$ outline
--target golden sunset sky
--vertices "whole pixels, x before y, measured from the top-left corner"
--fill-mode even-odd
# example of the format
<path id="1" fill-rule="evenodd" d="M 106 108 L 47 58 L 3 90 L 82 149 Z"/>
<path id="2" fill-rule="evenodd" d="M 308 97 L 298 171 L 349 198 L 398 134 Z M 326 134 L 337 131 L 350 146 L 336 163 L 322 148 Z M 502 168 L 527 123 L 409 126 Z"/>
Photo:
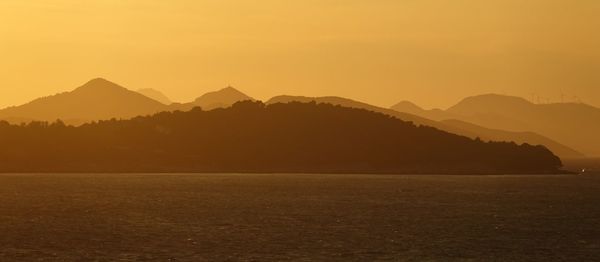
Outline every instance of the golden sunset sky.
<path id="1" fill-rule="evenodd" d="M 348 97 L 386 107 L 401 100 L 410 100 L 426 107 L 448 107 L 466 96 L 492 92 L 530 98 L 534 93 L 558 103 L 563 93 L 566 101 L 575 97 L 600 107 L 600 1 L 595 0 L 257 0 L 0 0 L 0 107 L 23 103 L 35 98 L 73 89 L 92 78 L 103 77 L 131 89 L 152 88 L 162 91 L 176 101 L 189 101 L 205 92 L 231 85 L 260 100 L 283 94 L 313 96 L 334 95 Z"/>

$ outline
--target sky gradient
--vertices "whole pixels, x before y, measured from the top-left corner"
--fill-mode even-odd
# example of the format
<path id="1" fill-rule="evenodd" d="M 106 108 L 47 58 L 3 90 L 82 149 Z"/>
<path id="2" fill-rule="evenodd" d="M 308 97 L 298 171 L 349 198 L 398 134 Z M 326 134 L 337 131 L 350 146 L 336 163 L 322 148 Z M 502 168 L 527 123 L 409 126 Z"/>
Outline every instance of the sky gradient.
<path id="1" fill-rule="evenodd" d="M 132 89 L 154 88 L 167 94 L 172 100 L 186 102 L 206 92 L 232 85 L 259 100 L 282 94 L 314 96 L 335 95 L 347 97 L 387 107 L 401 100 L 410 100 L 425 107 L 448 107 L 466 96 L 488 93 L 516 95 L 530 99 L 539 95 L 542 101 L 558 102 L 578 99 L 600 107 L 600 0 L 503 0 L 485 1 L 463 0 L 197 0 L 27 0 L 2 0 L 0 4 L 0 107 L 20 104 L 38 97 L 70 90 L 95 77 L 102 77 Z"/>

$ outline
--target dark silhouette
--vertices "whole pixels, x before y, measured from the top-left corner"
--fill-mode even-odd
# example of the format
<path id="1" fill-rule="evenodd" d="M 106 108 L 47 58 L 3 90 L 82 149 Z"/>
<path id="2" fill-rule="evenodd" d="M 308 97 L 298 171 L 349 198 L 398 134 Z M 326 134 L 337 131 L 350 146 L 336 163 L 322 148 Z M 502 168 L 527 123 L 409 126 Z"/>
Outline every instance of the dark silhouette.
<path id="1" fill-rule="evenodd" d="M 169 99 L 156 90 L 146 89 L 134 92 L 109 81 L 99 78 L 90 81 L 73 91 L 37 99 L 27 104 L 0 110 L 0 120 L 5 120 L 13 124 L 27 123 L 33 121 L 53 121 L 60 118 L 68 125 L 79 125 L 93 121 L 106 120 L 113 118 L 120 119 L 128 119 L 136 116 L 153 114 L 165 111 L 188 111 L 195 107 L 199 106 L 205 110 L 228 107 L 236 102 L 254 99 L 231 87 L 208 93 L 189 103 L 169 103 Z M 510 131 L 488 128 L 470 123 L 480 121 L 442 110 L 424 110 L 409 102 L 402 102 L 390 109 L 382 108 L 340 97 L 323 97 L 277 96 L 268 101 L 267 104 L 292 101 L 326 103 L 348 107 L 365 109 L 390 115 L 403 120 L 412 122 L 416 125 L 430 126 L 448 132 L 473 138 L 479 138 L 485 141 L 513 141 L 517 143 L 540 144 L 545 146 L 562 158 L 579 158 L 584 156 L 580 153 L 553 140 L 533 132 L 526 132 L 527 128 L 521 131 Z M 528 108 L 527 101 L 517 100 L 518 108 Z M 504 123 L 495 116 L 483 115 L 483 119 L 492 119 L 499 123 Z M 457 121 L 452 119 L 469 118 L 470 121 L 461 120 Z M 503 103 L 490 103 L 491 106 L 496 106 Z M 485 122 L 485 126 L 493 124 Z M 484 106 L 488 103 L 478 103 Z M 457 106 L 453 111 L 459 111 Z M 581 133 L 590 133 L 585 131 Z"/>
<path id="2" fill-rule="evenodd" d="M 140 115 L 153 114 L 165 110 L 166 106 L 137 92 L 132 91 L 104 79 L 98 78 L 90 81 L 75 90 L 37 99 L 29 103 L 19 106 L 7 108 L 0 111 L 0 119 L 32 119 L 38 121 L 53 121 L 57 119 L 61 119 L 69 124 L 78 125 L 93 120 L 117 118 L 130 118 Z"/>
<path id="3" fill-rule="evenodd" d="M 389 108 L 399 112 L 403 112 L 420 116 L 429 119 L 437 121 L 441 121 L 449 119 L 453 119 L 457 117 L 452 114 L 440 109 L 436 109 L 426 110 L 415 104 L 409 101 L 402 101 Z"/>
<path id="4" fill-rule="evenodd" d="M 515 131 L 532 131 L 548 137 L 577 150 L 590 157 L 600 156 L 600 140 L 598 136 L 600 132 L 600 109 L 592 106 L 580 103 L 564 103 L 534 104 L 522 98 L 491 94 L 467 98 L 447 110 L 450 113 L 460 116 L 462 120 L 492 128 Z"/>
<path id="5" fill-rule="evenodd" d="M 582 153 L 582 155 L 573 154 L 568 152 L 563 152 L 555 146 L 548 144 L 544 144 L 564 158 L 591 157 L 600 157 L 600 140 L 598 136 L 600 132 L 600 109 L 583 103 L 559 103 L 535 104 L 522 98 L 495 94 L 487 94 L 467 98 L 446 110 L 424 110 L 415 105 L 408 102 L 402 102 L 391 107 L 396 110 L 413 114 L 439 121 L 453 119 L 478 125 L 491 129 L 515 132 L 533 132 L 543 136 Z"/>
<path id="6" fill-rule="evenodd" d="M 519 114 L 530 114 L 528 110 L 535 111 L 534 105 L 521 98 L 492 95 L 483 95 L 483 96 L 471 98 L 448 110 L 434 109 L 426 110 L 408 101 L 403 101 L 390 108 L 396 111 L 403 112 L 416 115 L 444 123 L 445 125 L 466 131 L 458 134 L 472 137 L 479 137 L 484 140 L 501 141 L 513 141 L 517 143 L 542 144 L 547 147 L 562 158 L 582 158 L 586 156 L 578 150 L 573 149 L 576 145 L 567 142 L 556 142 L 559 141 L 567 141 L 559 136 L 554 136 L 552 130 L 557 128 L 551 127 L 545 128 L 530 128 L 528 122 L 535 122 L 539 119 L 531 119 L 519 122 L 514 120 L 520 118 Z M 476 106 L 470 105 L 470 100 L 484 100 Z M 488 113 L 487 107 L 491 108 L 495 108 L 502 113 Z M 551 117 L 550 112 L 540 114 L 540 118 Z M 559 121 L 553 125 L 560 125 Z M 514 111 L 517 108 L 521 109 Z M 568 143 L 570 146 L 564 144 Z"/>
<path id="7" fill-rule="evenodd" d="M 51 124 L 39 122 L 18 126 L 0 122 L 0 171 L 5 172 L 243 172 L 372 173 L 496 174 L 515 173 L 559 173 L 562 161 L 544 147 L 502 142 L 486 142 L 452 134 L 427 126 L 417 126 L 390 116 L 365 110 L 323 104 L 294 102 L 286 104 L 279 103 L 266 105 L 260 102 L 244 101 L 229 108 L 206 111 L 196 108 L 188 112 L 163 112 L 149 117 L 137 117 L 130 120 L 107 120 L 83 125 L 79 127 L 66 126 L 61 120 Z"/>
<path id="8" fill-rule="evenodd" d="M 538 134 L 533 132 L 528 132 L 524 131 L 520 132 L 514 131 L 509 131 L 487 128 L 459 120 L 450 119 L 441 121 L 444 124 L 465 130 L 469 130 L 471 134 L 475 134 L 483 140 L 488 141 L 506 141 L 508 142 L 513 141 L 518 144 L 525 143 L 536 145 L 543 145 L 549 149 L 558 156 L 562 158 L 581 158 L 585 156 L 583 154 L 544 136 Z"/>
<path id="9" fill-rule="evenodd" d="M 126 119 L 141 115 L 150 115 L 165 111 L 188 111 L 198 106 L 206 110 L 229 107 L 236 102 L 255 99 L 231 87 L 208 93 L 188 103 L 170 103 L 169 99 L 161 93 L 152 89 L 144 89 L 134 92 L 104 79 L 97 78 L 72 91 L 38 99 L 27 104 L 0 110 L 0 120 L 5 120 L 13 124 L 27 123 L 33 121 L 52 121 L 56 119 L 61 119 L 68 125 L 79 125 L 93 121 L 106 120 L 113 118 L 120 119 Z M 425 125 L 456 134 L 474 138 L 478 137 L 485 141 L 513 141 L 517 143 L 542 144 L 562 158 L 581 158 L 582 154 L 553 140 L 532 132 L 520 132 L 486 128 L 463 121 L 445 121 L 444 119 L 460 119 L 460 117 L 448 117 L 454 114 L 439 110 L 424 110 L 409 102 L 403 102 L 390 109 L 382 108 L 340 97 L 320 97 L 278 96 L 269 100 L 267 104 L 293 101 L 327 103 L 355 108 L 360 108 L 393 116 L 403 120 L 412 122 L 417 125 Z"/>
<path id="10" fill-rule="evenodd" d="M 227 87 L 217 91 L 207 93 L 197 98 L 192 104 L 196 106 L 200 107 L 206 110 L 209 110 L 217 108 L 224 108 L 232 106 L 234 103 L 247 100 L 254 101 L 253 98 L 243 93 L 232 87 Z"/>
<path id="11" fill-rule="evenodd" d="M 166 107 L 163 111 L 188 111 L 196 107 L 204 108 L 202 109 L 206 110 L 210 110 L 220 108 L 226 108 L 232 106 L 234 103 L 244 101 L 256 101 L 253 98 L 243 93 L 232 87 L 227 87 L 217 91 L 209 92 L 197 98 L 193 102 L 185 103 L 173 103 Z"/>
<path id="12" fill-rule="evenodd" d="M 207 93 L 188 103 L 173 103 L 162 93 L 153 89 L 142 89 L 135 92 L 127 89 L 119 85 L 101 78 L 97 78 L 88 82 L 72 91 L 40 98 L 23 105 L 11 107 L 0 110 L 0 120 L 4 120 L 14 124 L 28 123 L 34 121 L 53 121 L 60 118 L 68 125 L 80 125 L 93 121 L 106 120 L 114 118 L 119 119 L 126 119 L 143 115 L 150 115 L 165 111 L 188 111 L 195 107 L 201 107 L 205 110 L 228 107 L 236 102 L 254 99 L 231 87 Z"/>
<path id="13" fill-rule="evenodd" d="M 285 103 L 294 101 L 301 102 L 309 102 L 314 101 L 318 103 L 327 103 L 354 108 L 360 108 L 389 115 L 403 120 L 412 122 L 417 125 L 423 125 L 432 127 L 455 134 L 469 137 L 474 139 L 479 138 L 485 141 L 503 141 L 521 143 L 526 143 L 536 145 L 544 145 L 560 157 L 577 158 L 584 156 L 582 154 L 553 140 L 532 132 L 514 132 L 487 128 L 461 121 L 436 121 L 443 118 L 434 117 L 436 113 L 448 115 L 440 110 L 430 110 L 431 114 L 425 114 L 423 109 L 409 102 L 402 102 L 398 104 L 390 109 L 383 108 L 360 102 L 340 97 L 314 97 L 292 96 L 277 96 L 268 101 L 267 104 L 274 103 Z"/>

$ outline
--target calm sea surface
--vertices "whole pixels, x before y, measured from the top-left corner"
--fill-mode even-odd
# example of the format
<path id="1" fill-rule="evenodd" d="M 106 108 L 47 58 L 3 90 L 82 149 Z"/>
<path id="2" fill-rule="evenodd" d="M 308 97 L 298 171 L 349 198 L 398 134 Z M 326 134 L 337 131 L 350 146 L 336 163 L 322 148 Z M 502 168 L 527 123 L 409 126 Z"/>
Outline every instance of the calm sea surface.
<path id="1" fill-rule="evenodd" d="M 309 261 L 436 260 L 442 261 L 463 260 L 560 260 L 583 261 L 600 260 L 600 176 L 405 176 L 381 175 L 173 174 L 0 174 L 0 261 L 29 261 L 33 260 L 66 261 L 96 260 L 101 261 L 127 260 L 190 261 L 266 261 L 299 260 Z"/>

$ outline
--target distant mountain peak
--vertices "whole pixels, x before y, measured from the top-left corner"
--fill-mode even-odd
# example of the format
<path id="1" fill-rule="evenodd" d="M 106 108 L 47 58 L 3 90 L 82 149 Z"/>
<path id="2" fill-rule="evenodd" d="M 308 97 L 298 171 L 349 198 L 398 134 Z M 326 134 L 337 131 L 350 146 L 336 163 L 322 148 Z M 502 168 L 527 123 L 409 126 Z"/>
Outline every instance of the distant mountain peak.
<path id="1" fill-rule="evenodd" d="M 167 107 L 159 102 L 107 80 L 102 78 L 96 78 L 87 82 L 81 86 L 70 92 L 65 92 L 50 96 L 38 98 L 28 103 L 22 105 L 0 110 L 0 118 L 11 118 L 28 119 L 42 121 L 53 121 L 58 119 L 80 123 L 87 121 L 108 119 L 115 118 L 129 118 L 141 115 L 153 114 L 161 111 L 165 111 Z"/>
<path id="2" fill-rule="evenodd" d="M 523 98 L 496 94 L 487 94 L 467 98 L 445 111 L 454 115 L 458 119 L 488 128 L 520 132 L 528 131 L 540 134 L 589 156 L 600 156 L 600 140 L 597 139 L 597 135 L 600 131 L 600 109 L 580 104 L 559 103 L 547 104 L 535 104 Z"/>
<path id="3" fill-rule="evenodd" d="M 88 84 L 93 83 L 108 83 L 106 82 L 110 83 L 110 81 L 106 80 L 107 79 L 101 77 L 97 77 L 92 79 L 87 82 Z"/>
<path id="4" fill-rule="evenodd" d="M 414 103 L 413 103 L 409 101 L 402 101 L 391 107 L 391 108 L 397 111 L 404 112 L 417 112 L 425 110 Z"/>
<path id="5" fill-rule="evenodd" d="M 93 90 L 125 90 L 127 89 L 113 82 L 107 80 L 103 78 L 94 78 L 83 85 L 74 90 L 76 91 Z"/>
<path id="6" fill-rule="evenodd" d="M 250 97 L 233 87 L 232 86 L 228 86 L 226 87 L 221 89 L 217 91 L 210 92 L 205 94 L 205 96 L 208 95 L 216 94 L 227 95 L 237 95 L 237 96 L 250 98 Z"/>
<path id="7" fill-rule="evenodd" d="M 228 107 L 239 101 L 251 100 L 254 101 L 255 99 L 230 86 L 228 86 L 217 91 L 209 92 L 203 95 L 196 99 L 193 103 L 207 110 L 223 107 Z"/>
<path id="8" fill-rule="evenodd" d="M 496 94 L 485 94 L 483 95 L 472 96 L 464 99 L 457 104 L 449 108 L 447 112 L 455 114 L 471 115 L 475 112 L 482 113 L 494 113 L 503 112 L 507 110 L 514 110 L 518 109 L 523 110 L 528 110 L 536 105 L 523 98 L 512 96 Z"/>
<path id="9" fill-rule="evenodd" d="M 85 83 L 83 86 L 95 86 L 112 85 L 116 85 L 116 84 L 104 78 L 100 78 L 94 78 Z"/>

